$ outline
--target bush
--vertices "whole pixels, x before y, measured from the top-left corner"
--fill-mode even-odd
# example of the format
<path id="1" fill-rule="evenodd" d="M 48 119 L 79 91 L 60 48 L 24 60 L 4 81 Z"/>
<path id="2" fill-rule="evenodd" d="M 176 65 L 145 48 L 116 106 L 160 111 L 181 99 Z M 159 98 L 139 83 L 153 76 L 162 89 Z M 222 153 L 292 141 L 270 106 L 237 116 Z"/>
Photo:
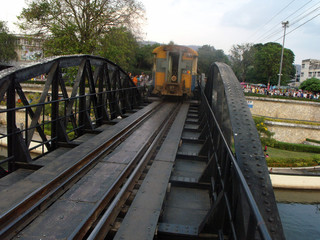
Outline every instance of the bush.
<path id="1" fill-rule="evenodd" d="M 260 137 L 262 137 L 271 138 L 274 134 L 273 132 L 269 131 L 265 123 L 265 118 L 263 117 L 259 117 L 253 116 L 253 119 L 255 123 L 256 127 Z"/>
<path id="2" fill-rule="evenodd" d="M 275 145 L 277 141 L 276 140 L 272 138 L 268 138 L 262 137 L 261 139 L 260 137 L 261 143 L 263 146 L 268 145 L 266 146 L 274 147 L 274 145 Z"/>
<path id="3" fill-rule="evenodd" d="M 276 140 L 271 138 L 261 138 L 261 141 L 262 145 L 266 145 L 271 147 L 280 149 L 285 150 L 299 152 L 305 152 L 316 153 L 320 153 L 320 148 L 319 146 L 315 146 L 303 144 L 298 144 L 282 142 Z"/>
<path id="4" fill-rule="evenodd" d="M 244 93 L 245 96 L 259 97 L 266 98 L 270 98 L 283 99 L 292 100 L 303 101 L 307 101 L 320 102 L 320 99 L 312 99 L 306 98 L 290 97 L 278 95 L 266 95 L 254 93 Z"/>
<path id="5" fill-rule="evenodd" d="M 320 141 L 312 139 L 307 138 L 306 141 L 320 144 Z"/>
<path id="6" fill-rule="evenodd" d="M 316 146 L 301 144 L 297 144 L 282 142 L 276 141 L 275 145 L 273 146 L 276 148 L 286 150 L 298 152 L 307 152 L 316 153 L 320 153 L 320 147 Z"/>
<path id="7" fill-rule="evenodd" d="M 315 156 L 311 157 L 307 157 L 302 159 L 300 158 L 295 158 L 285 159 L 276 157 L 272 157 L 266 158 L 267 163 L 268 167 L 303 167 L 316 166 L 320 164 L 320 157 L 318 156 Z"/>

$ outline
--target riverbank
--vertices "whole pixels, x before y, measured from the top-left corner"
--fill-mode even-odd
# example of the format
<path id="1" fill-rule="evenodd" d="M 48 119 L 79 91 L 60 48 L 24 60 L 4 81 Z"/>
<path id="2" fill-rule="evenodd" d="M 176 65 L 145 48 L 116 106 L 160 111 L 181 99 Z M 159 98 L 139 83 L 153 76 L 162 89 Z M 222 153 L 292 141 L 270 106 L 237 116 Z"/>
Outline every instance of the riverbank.
<path id="1" fill-rule="evenodd" d="M 320 166 L 314 166 L 316 167 L 296 168 L 269 168 L 269 171 L 272 184 L 274 188 L 285 189 L 289 189 L 312 190 L 320 190 Z"/>
<path id="2" fill-rule="evenodd" d="M 316 190 L 320 190 L 320 176 L 304 176 L 294 175 L 274 174 L 270 174 L 271 181 L 274 188 L 287 189 Z"/>

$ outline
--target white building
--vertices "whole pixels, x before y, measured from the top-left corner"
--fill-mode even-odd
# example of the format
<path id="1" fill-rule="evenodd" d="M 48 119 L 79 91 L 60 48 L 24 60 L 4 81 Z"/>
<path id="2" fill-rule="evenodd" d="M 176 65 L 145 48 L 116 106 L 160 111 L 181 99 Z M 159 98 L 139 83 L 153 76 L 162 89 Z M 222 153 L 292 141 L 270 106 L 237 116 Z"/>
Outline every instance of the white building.
<path id="1" fill-rule="evenodd" d="M 32 36 L 22 35 L 16 35 L 17 41 L 17 45 L 16 52 L 18 56 L 18 64 L 23 64 L 23 63 L 35 61 L 40 59 L 43 58 L 43 39 Z"/>
<path id="2" fill-rule="evenodd" d="M 307 79 L 314 77 L 320 79 L 320 60 L 312 59 L 305 59 L 307 60 L 302 60 L 301 70 L 300 79 L 300 83 L 301 83 Z"/>

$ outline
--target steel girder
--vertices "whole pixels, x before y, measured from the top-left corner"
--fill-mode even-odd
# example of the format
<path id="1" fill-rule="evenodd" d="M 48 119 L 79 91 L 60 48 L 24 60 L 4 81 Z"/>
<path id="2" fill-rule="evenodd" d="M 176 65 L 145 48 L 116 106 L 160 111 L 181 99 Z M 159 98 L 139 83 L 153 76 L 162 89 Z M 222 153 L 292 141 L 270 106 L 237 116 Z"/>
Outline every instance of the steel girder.
<path id="1" fill-rule="evenodd" d="M 7 132 L 2 134 L 1 139 L 7 139 L 8 145 L 8 154 L 7 159 L 1 161 L 0 163 L 8 162 L 9 173 L 15 170 L 17 161 L 31 163 L 30 150 L 43 147 L 42 153 L 56 149 L 61 144 L 65 145 L 72 144 L 71 140 L 80 136 L 86 132 L 91 131 L 105 123 L 124 114 L 140 104 L 142 100 L 142 95 L 129 76 L 121 67 L 106 59 L 88 55 L 71 55 L 44 59 L 38 62 L 26 65 L 22 67 L 6 69 L 0 72 L 0 100 L 5 102 L 7 106 L 0 109 L 0 114 L 7 115 L 1 119 L 6 119 L 7 125 Z M 41 75 L 46 78 L 43 88 L 36 104 L 31 103 L 20 84 Z M 24 125 L 26 129 L 19 129 L 16 119 L 16 111 L 25 111 Z M 22 101 L 17 108 L 16 103 L 17 97 Z M 39 136 L 36 141 L 34 132 L 38 132 Z M 67 82 L 71 85 L 68 92 Z M 49 132 L 44 130 L 49 128 Z"/>
<path id="2" fill-rule="evenodd" d="M 239 82 L 232 70 L 227 64 L 215 62 L 211 67 L 209 76 L 205 86 L 204 93 L 209 103 L 219 125 L 223 133 L 225 140 L 231 149 L 233 145 L 235 158 L 249 187 L 270 234 L 273 239 L 285 239 L 272 185 L 269 175 L 267 165 L 258 133 Z M 225 159 L 228 159 L 225 154 L 226 150 L 217 146 L 221 146 L 221 139 L 215 131 L 211 136 L 212 140 L 216 144 L 215 153 L 216 159 L 223 166 L 229 163 L 224 163 Z M 234 221 L 239 220 L 250 213 L 248 205 L 243 197 L 237 201 L 244 200 L 241 208 L 231 210 L 236 212 Z M 250 228 L 250 224 L 246 227 L 244 222 L 243 230 Z M 215 123 L 208 123 L 209 126 Z"/>

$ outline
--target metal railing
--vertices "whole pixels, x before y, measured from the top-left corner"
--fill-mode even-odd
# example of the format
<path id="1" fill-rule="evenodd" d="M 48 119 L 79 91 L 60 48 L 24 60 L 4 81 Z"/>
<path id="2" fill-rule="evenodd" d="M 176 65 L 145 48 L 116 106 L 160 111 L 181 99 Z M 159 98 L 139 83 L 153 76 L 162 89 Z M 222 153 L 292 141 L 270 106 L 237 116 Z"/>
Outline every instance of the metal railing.
<path id="1" fill-rule="evenodd" d="M 200 227 L 200 233 L 205 227 L 205 223 L 215 227 L 221 236 L 226 236 L 230 239 L 257 239 L 257 234 L 260 239 L 271 239 L 263 218 L 255 201 L 253 196 L 234 155 L 227 142 L 215 116 L 201 88 L 201 102 L 200 111 L 205 122 L 204 129 L 202 137 L 206 139 L 205 143 L 209 161 L 210 167 L 207 171 L 210 171 L 211 193 L 212 199 L 212 207 L 203 223 Z M 238 215 L 241 208 L 246 204 L 249 210 L 247 213 L 241 212 L 242 216 Z"/>
<path id="2" fill-rule="evenodd" d="M 139 105 L 142 100 L 141 89 L 137 88 L 126 72 L 117 65 L 106 59 L 87 55 L 76 55 L 46 59 L 22 68 L 11 68 L 0 72 L 0 99 L 2 106 L 0 117 L 3 125 L 0 140 L 3 145 L 7 144 L 7 156 L 0 161 L 0 167 L 2 171 L 7 163 L 7 172 L 12 172 L 22 164 L 26 167 L 32 167 L 32 159 L 38 158 L 29 154 L 36 151 L 36 155 L 41 156 L 61 146 L 73 145 L 73 140 L 88 132 L 95 132 L 98 127 L 116 118 L 121 117 L 128 111 Z M 20 84 L 40 76 L 45 79 L 38 93 L 31 93 Z"/>
<path id="3" fill-rule="evenodd" d="M 207 167 L 201 178 L 202 181 L 211 182 L 212 207 L 200 227 L 199 232 L 214 226 L 221 239 L 226 235 L 230 239 L 285 239 L 267 166 L 257 131 L 239 82 L 228 65 L 221 63 L 215 63 L 211 67 L 204 91 L 200 85 L 201 91 L 200 119 L 202 131 L 200 137 L 205 143 L 200 155 L 206 155 L 208 160 Z"/>

